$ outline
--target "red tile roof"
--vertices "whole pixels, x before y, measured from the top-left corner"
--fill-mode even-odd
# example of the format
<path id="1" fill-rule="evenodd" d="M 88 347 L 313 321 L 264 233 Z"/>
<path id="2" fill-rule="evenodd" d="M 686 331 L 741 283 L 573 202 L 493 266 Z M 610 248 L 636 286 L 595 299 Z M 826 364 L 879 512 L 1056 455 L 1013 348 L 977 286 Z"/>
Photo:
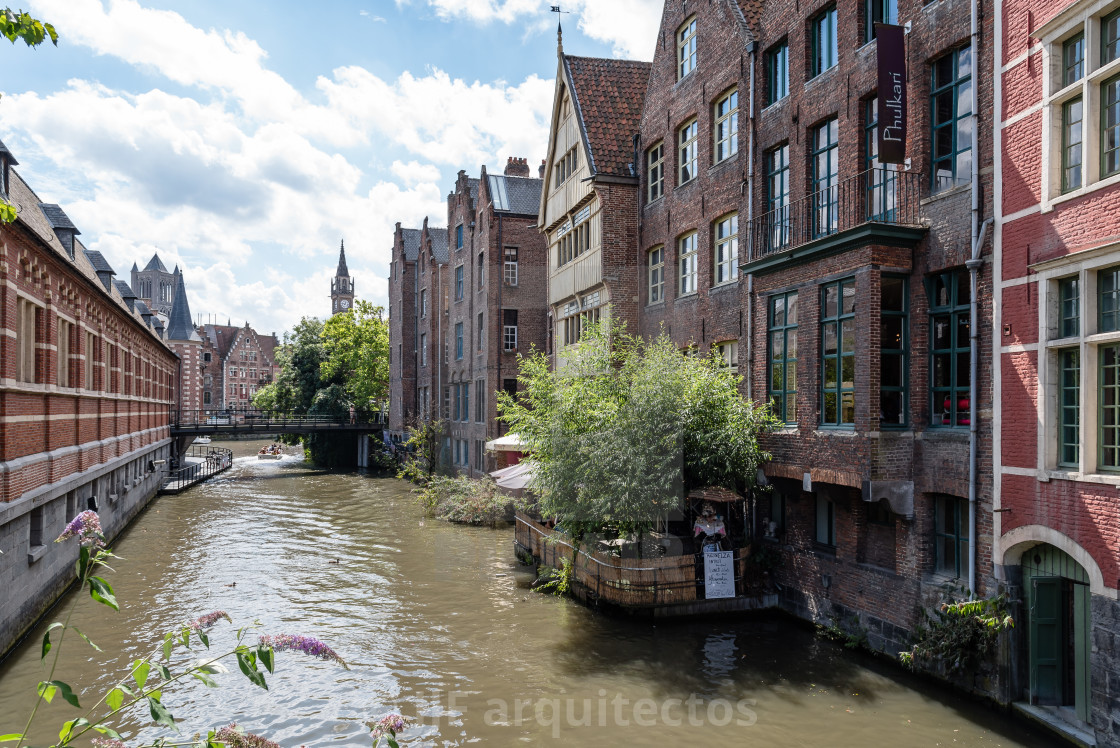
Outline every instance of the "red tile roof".
<path id="1" fill-rule="evenodd" d="M 633 136 L 638 132 L 651 64 L 627 60 L 565 56 L 564 62 L 572 88 L 572 93 L 584 138 L 589 150 L 591 173 L 596 174 L 635 177 L 637 165 L 632 165 L 634 158 Z"/>

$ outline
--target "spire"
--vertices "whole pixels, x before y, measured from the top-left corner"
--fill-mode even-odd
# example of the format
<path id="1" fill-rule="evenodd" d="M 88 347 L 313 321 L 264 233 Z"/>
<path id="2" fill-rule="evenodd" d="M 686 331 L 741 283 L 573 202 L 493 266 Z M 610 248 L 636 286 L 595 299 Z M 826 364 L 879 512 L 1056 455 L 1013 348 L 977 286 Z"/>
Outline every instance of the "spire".
<path id="1" fill-rule="evenodd" d="M 344 239 L 340 245 L 340 256 L 338 266 L 336 272 L 336 277 L 349 277 L 345 256 L 344 243 Z"/>
<path id="2" fill-rule="evenodd" d="M 176 269 L 176 286 L 173 304 L 169 316 L 167 331 L 167 339 L 172 340 L 182 340 L 196 342 L 201 342 L 192 322 L 192 318 L 186 293 L 183 275 Z"/>

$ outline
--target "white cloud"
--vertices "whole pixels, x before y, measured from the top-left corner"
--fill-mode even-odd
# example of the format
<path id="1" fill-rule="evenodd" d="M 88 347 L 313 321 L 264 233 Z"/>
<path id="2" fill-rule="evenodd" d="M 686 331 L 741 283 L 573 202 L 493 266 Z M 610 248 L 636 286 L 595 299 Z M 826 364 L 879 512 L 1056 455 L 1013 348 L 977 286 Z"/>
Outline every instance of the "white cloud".
<path id="1" fill-rule="evenodd" d="M 440 175 L 438 168 L 430 164 L 422 164 L 414 160 L 407 163 L 395 160 L 390 168 L 392 173 L 403 183 L 410 186 L 426 181 L 432 183 L 438 182 Z"/>

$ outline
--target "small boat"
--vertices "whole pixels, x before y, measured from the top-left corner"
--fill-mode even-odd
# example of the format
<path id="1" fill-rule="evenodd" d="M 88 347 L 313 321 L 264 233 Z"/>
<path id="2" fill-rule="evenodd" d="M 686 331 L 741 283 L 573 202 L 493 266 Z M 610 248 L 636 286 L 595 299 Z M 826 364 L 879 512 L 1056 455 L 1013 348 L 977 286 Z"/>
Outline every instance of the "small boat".
<path id="1" fill-rule="evenodd" d="M 267 459 L 278 460 L 282 458 L 282 454 L 278 453 L 258 453 L 258 459 Z"/>
<path id="2" fill-rule="evenodd" d="M 211 437 L 203 435 L 204 436 L 199 436 L 194 439 L 193 444 L 206 445 L 211 443 Z"/>

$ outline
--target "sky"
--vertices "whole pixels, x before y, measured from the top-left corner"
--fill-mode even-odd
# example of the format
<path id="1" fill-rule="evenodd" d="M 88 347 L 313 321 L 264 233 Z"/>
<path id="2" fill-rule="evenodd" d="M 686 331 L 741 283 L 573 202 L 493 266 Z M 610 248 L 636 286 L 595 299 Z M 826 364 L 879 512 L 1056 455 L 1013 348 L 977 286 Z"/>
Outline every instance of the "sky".
<path id="1" fill-rule="evenodd" d="M 535 167 L 545 156 L 556 69 L 556 14 L 549 12 L 554 0 L 327 0 L 314 3 L 280 0 L 26 0 L 22 7 L 57 28 L 58 47 L 0 44 L 0 138 L 20 162 L 17 170 L 45 203 L 58 203 L 79 229 L 86 247 L 100 251 L 126 283 L 133 263 L 143 267 L 157 251 L 166 266 L 183 268 L 191 311 L 197 321 L 253 325 L 258 331 L 283 333 L 305 316 L 324 318 L 330 314 L 329 289 L 343 239 L 357 297 L 385 306 L 394 223 L 419 228 L 426 215 L 434 227 L 446 224 L 446 197 L 460 168 L 477 177 L 482 166 L 500 171 L 510 156 L 524 157 Z M 566 54 L 650 60 L 663 0 L 569 0 L 561 2 Z"/>

